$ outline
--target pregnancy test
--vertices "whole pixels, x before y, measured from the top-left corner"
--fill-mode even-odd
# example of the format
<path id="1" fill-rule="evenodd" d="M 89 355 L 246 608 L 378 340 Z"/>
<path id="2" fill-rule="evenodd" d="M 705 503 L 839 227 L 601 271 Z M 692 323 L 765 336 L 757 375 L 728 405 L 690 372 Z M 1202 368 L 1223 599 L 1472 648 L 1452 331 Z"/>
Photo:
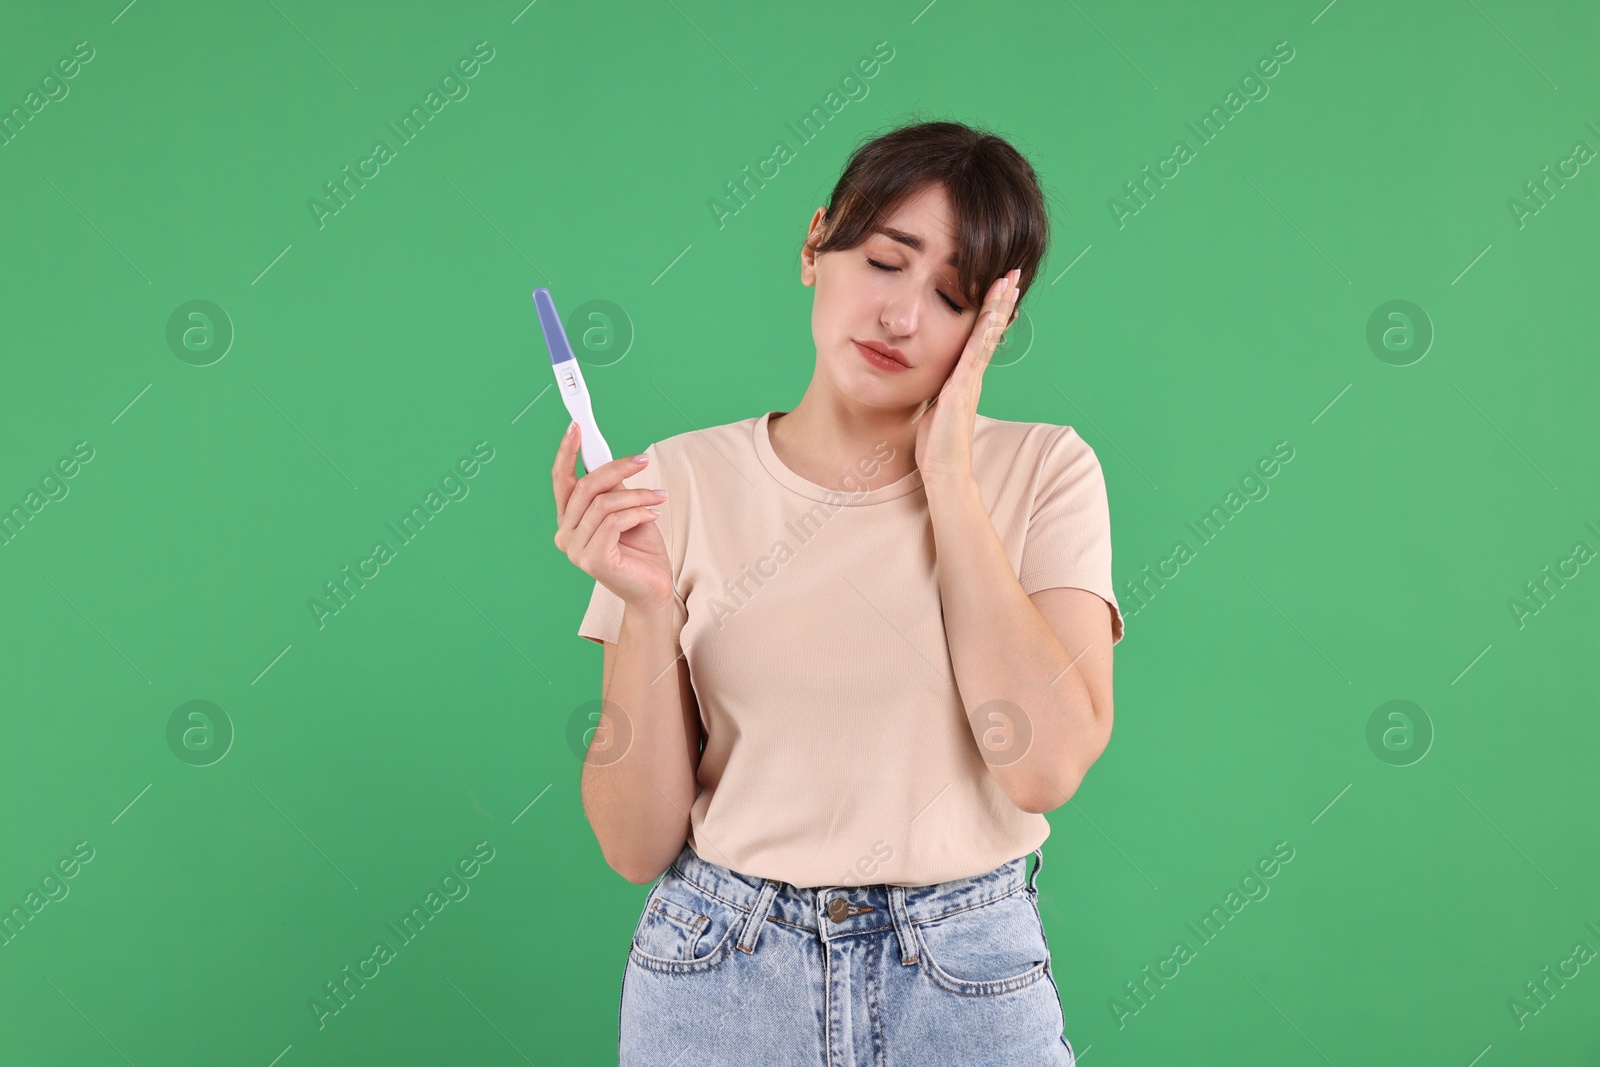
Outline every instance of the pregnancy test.
<path id="1" fill-rule="evenodd" d="M 586 471 L 592 471 L 613 459 L 610 449 L 599 429 L 595 419 L 590 395 L 548 288 L 539 286 L 532 293 L 544 337 L 551 356 L 553 370 L 567 410 L 580 427 L 582 460 Z"/>

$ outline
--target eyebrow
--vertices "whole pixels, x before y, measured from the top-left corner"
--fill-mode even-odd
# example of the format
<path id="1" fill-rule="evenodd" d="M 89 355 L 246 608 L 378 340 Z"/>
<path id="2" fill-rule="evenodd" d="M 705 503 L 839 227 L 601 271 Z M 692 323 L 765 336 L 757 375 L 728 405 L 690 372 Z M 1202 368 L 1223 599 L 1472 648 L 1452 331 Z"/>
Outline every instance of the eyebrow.
<path id="1" fill-rule="evenodd" d="M 925 242 L 921 237 L 886 225 L 880 225 L 873 231 L 901 244 L 905 245 L 920 253 L 925 250 Z M 959 266 L 956 256 L 953 252 L 946 262 L 954 268 Z"/>

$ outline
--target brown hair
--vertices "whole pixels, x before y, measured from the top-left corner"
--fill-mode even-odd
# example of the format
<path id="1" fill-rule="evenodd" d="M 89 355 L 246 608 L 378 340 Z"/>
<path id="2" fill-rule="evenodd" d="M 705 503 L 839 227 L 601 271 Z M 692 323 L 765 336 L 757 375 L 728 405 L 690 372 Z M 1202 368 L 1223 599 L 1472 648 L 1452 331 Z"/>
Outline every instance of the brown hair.
<path id="1" fill-rule="evenodd" d="M 1021 267 L 1019 286 L 1025 297 L 1049 244 L 1049 226 L 1044 199 L 1033 167 L 1008 141 L 986 130 L 951 121 L 929 121 L 903 126 L 858 145 L 831 193 L 823 223 L 823 238 L 814 248 L 817 253 L 848 250 L 859 245 L 907 199 L 933 183 L 943 183 L 950 197 L 958 237 L 956 253 L 959 286 L 966 307 L 977 309 L 991 284 L 1012 267 Z"/>

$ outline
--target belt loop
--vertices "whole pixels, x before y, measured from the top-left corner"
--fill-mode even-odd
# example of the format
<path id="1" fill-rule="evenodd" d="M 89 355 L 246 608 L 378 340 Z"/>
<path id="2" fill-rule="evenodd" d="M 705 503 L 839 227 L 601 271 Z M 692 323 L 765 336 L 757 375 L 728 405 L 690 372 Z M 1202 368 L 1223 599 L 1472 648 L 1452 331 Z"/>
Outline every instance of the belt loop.
<path id="1" fill-rule="evenodd" d="M 905 887 L 897 885 L 888 885 L 889 907 L 896 935 L 901 949 L 902 963 L 907 965 L 917 962 L 920 957 L 918 936 L 911 922 L 905 900 Z"/>
<path id="2" fill-rule="evenodd" d="M 738 942 L 738 947 L 747 953 L 753 953 L 760 933 L 779 888 L 779 883 L 771 879 L 763 879 L 763 885 L 755 905 L 745 923 Z"/>
<path id="3" fill-rule="evenodd" d="M 1029 874 L 1027 882 L 1027 887 L 1030 892 L 1036 892 L 1035 885 L 1039 871 L 1042 867 L 1043 858 L 1042 847 L 1035 849 L 1033 854 L 1036 858 L 1036 862 L 1031 873 Z"/>

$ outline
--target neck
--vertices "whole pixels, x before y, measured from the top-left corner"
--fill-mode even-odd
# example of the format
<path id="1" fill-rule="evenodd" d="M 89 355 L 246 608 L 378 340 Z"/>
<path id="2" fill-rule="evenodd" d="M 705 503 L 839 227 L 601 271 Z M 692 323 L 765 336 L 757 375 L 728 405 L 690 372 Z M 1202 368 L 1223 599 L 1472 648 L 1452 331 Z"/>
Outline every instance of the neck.
<path id="1" fill-rule="evenodd" d="M 789 468 L 814 483 L 829 488 L 844 488 L 847 479 L 874 489 L 898 481 L 916 469 L 915 450 L 917 422 L 931 401 L 922 401 L 910 409 L 867 408 L 831 400 L 822 402 L 810 389 L 790 413 L 774 413 L 768 420 L 769 438 L 776 453 Z"/>

